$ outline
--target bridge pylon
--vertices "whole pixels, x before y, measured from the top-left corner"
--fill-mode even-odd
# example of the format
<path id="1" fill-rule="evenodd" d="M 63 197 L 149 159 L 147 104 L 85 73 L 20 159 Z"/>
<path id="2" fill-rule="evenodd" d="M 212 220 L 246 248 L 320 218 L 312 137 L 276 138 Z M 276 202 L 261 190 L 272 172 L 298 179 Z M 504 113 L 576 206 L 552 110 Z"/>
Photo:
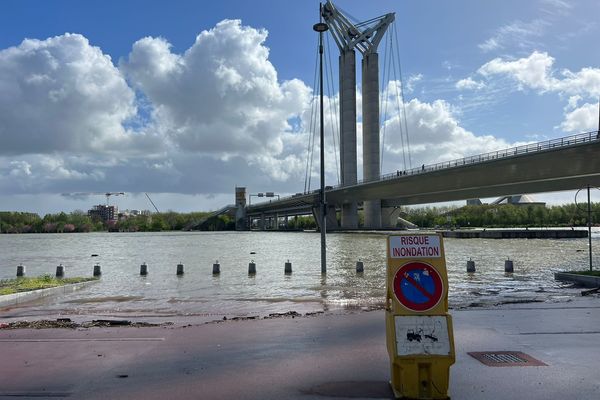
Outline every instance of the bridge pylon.
<path id="1" fill-rule="evenodd" d="M 388 27 L 395 20 L 394 12 L 355 26 L 331 2 L 327 1 L 322 10 L 322 14 L 340 51 L 340 141 L 341 185 L 351 185 L 357 183 L 356 132 L 356 82 L 355 49 L 359 50 L 363 56 L 362 64 L 363 130 L 363 179 L 368 180 L 379 179 L 380 173 L 379 97 L 379 69 L 377 48 Z M 365 228 L 376 229 L 381 228 L 381 200 L 370 200 L 364 202 Z M 343 229 L 350 229 L 358 227 L 357 209 L 356 202 L 341 205 L 342 212 L 341 223 Z"/>

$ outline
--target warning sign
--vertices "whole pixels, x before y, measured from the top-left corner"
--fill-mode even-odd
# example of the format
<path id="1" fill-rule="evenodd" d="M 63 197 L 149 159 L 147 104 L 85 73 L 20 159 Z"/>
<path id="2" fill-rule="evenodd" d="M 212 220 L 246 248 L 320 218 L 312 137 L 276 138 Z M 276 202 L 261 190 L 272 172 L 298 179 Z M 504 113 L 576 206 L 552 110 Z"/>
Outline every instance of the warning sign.
<path id="1" fill-rule="evenodd" d="M 437 270 L 430 265 L 422 262 L 409 262 L 401 267 L 395 274 L 393 282 L 393 291 L 397 299 L 403 306 L 412 311 L 422 312 L 427 311 L 435 307 L 442 298 L 444 291 L 444 287 L 442 279 Z"/>
<path id="2" fill-rule="evenodd" d="M 448 331 L 447 316 L 395 316 L 396 347 L 398 356 L 417 355 L 441 355 L 446 356 L 450 355 L 451 349 Z"/>
<path id="3" fill-rule="evenodd" d="M 389 258 L 438 258 L 442 256 L 442 253 L 440 243 L 440 237 L 437 235 L 404 235 L 400 236 L 390 236 Z"/>
<path id="4" fill-rule="evenodd" d="M 386 341 L 391 363 L 391 385 L 396 398 L 409 398 L 448 399 L 449 370 L 455 359 L 451 317 L 448 313 L 448 284 L 444 245 L 442 235 L 429 232 L 419 233 L 412 231 L 388 236 L 387 247 L 386 292 Z"/>

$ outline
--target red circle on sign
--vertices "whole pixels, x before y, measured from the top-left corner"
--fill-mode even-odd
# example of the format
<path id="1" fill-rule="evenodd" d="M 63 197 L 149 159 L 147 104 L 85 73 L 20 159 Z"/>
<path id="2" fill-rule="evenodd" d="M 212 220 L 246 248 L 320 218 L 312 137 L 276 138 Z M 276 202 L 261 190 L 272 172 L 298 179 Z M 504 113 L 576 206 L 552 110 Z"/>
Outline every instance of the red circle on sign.
<path id="1" fill-rule="evenodd" d="M 444 287 L 442 279 L 438 271 L 432 266 L 426 263 L 420 262 L 411 262 L 402 266 L 395 274 L 393 284 L 393 288 L 396 299 L 406 308 L 412 311 L 419 312 L 425 312 L 435 307 L 440 301 L 444 292 Z"/>

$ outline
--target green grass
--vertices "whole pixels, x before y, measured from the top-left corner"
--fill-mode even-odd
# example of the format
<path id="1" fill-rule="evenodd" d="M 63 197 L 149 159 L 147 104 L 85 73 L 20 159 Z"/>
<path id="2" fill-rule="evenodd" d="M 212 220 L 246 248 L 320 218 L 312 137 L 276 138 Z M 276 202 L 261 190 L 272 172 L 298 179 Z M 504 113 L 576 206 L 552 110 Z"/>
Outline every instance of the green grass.
<path id="1" fill-rule="evenodd" d="M 591 271 L 587 270 L 585 271 L 570 271 L 570 273 L 581 275 L 591 276 L 595 276 L 600 277 L 600 272 L 599 270 L 595 270 Z"/>
<path id="2" fill-rule="evenodd" d="M 41 289 L 56 287 L 71 284 L 95 280 L 98 278 L 89 278 L 79 277 L 58 279 L 50 275 L 44 275 L 40 277 L 23 277 L 12 279 L 0 280 L 0 295 L 4 295 Z"/>

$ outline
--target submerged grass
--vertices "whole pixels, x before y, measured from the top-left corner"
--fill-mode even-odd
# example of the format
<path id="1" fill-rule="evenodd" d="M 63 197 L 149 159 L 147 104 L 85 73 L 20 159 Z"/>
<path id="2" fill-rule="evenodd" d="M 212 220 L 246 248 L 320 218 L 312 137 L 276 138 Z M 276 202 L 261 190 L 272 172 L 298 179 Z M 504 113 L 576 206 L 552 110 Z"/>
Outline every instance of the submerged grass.
<path id="1" fill-rule="evenodd" d="M 40 277 L 21 277 L 13 279 L 0 280 L 0 295 L 4 295 L 41 289 L 56 287 L 71 284 L 95 280 L 98 278 L 88 277 L 56 278 L 51 275 L 44 275 Z"/>

